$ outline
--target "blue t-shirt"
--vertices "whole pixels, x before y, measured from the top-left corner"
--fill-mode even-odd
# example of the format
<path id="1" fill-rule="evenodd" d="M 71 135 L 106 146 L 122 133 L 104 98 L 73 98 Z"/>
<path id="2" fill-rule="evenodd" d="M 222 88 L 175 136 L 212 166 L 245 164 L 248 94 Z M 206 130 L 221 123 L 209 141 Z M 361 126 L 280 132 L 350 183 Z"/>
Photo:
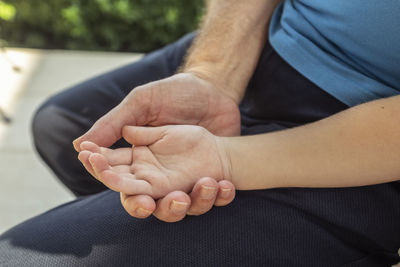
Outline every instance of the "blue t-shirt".
<path id="1" fill-rule="evenodd" d="M 351 106 L 375 99 L 400 94 L 400 0 L 285 0 L 275 11 L 271 21 L 269 38 L 271 44 L 280 56 L 306 77 L 321 88 L 346 104 Z"/>

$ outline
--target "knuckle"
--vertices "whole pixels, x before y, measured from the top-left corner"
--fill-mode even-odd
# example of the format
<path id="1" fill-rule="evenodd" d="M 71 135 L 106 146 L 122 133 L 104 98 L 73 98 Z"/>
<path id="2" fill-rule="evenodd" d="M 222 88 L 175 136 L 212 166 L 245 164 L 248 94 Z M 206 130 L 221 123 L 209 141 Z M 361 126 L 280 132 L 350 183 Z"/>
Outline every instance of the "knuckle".
<path id="1" fill-rule="evenodd" d="M 138 164 L 131 164 L 130 167 L 130 172 L 135 174 L 136 173 L 140 170 L 139 169 L 137 165 Z"/>
<path id="2" fill-rule="evenodd" d="M 132 156 L 132 161 L 134 162 L 140 160 L 141 158 L 143 147 L 133 147 Z"/>

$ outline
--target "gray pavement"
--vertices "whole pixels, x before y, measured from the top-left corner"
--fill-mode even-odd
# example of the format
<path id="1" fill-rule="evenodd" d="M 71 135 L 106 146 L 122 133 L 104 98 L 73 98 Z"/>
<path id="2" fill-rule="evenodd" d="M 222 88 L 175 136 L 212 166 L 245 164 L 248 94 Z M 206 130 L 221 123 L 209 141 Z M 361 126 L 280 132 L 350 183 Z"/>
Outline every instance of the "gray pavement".
<path id="1" fill-rule="evenodd" d="M 60 91 L 65 88 L 91 77 L 136 60 L 141 56 L 139 54 L 71 51 L 55 51 L 24 49 L 10 49 L 6 50 L 6 54 L 0 54 L 0 107 L 13 119 L 11 124 L 0 123 L 0 233 L 25 220 L 60 204 L 74 199 L 72 194 L 66 190 L 64 186 L 57 182 L 53 175 L 41 161 L 33 149 L 30 133 L 30 123 L 34 110 L 49 96 Z M 10 60 L 22 70 L 18 72 L 11 69 Z"/>

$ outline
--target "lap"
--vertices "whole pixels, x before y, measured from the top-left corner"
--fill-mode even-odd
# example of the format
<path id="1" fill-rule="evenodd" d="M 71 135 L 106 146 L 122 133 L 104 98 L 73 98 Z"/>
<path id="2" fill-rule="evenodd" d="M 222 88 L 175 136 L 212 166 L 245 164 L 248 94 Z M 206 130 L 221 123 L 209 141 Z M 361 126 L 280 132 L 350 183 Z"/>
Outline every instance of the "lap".
<path id="1" fill-rule="evenodd" d="M 336 189 L 281 189 L 239 192 L 233 203 L 227 207 L 215 208 L 208 213 L 198 217 L 190 216 L 177 223 L 163 223 L 153 217 L 141 220 L 130 217 L 121 207 L 118 193 L 108 191 L 66 204 L 17 226 L 0 236 L 0 258 L 6 266 L 48 266 L 52 265 L 97 266 L 157 266 L 161 265 L 174 266 L 339 266 L 355 261 L 358 265 L 348 266 L 381 266 L 385 262 L 389 264 L 396 260 L 396 251 L 399 246 L 400 235 L 398 227 L 400 216 L 398 206 L 383 201 L 389 196 L 399 203 L 399 193 L 390 184 L 358 188 Z"/>
<path id="2" fill-rule="evenodd" d="M 158 221 L 153 217 L 142 221 L 128 216 L 121 207 L 118 194 L 108 191 L 74 201 L 32 219 L 10 230 L 0 237 L 0 264 L 19 266 L 58 265 L 103 265 L 130 266 L 134 265 L 217 266 L 246 266 L 259 265 L 282 266 L 339 266 L 347 263 L 351 266 L 381 266 L 383 262 L 395 261 L 400 238 L 399 182 L 359 188 L 333 189 L 281 189 L 239 192 L 234 202 L 227 207 L 215 208 L 206 214 L 198 217 L 188 217 L 181 222 L 170 224 Z M 242 116 L 242 134 L 254 134 L 292 127 L 320 119 L 340 111 L 347 107 L 321 90 L 290 67 L 267 45 L 264 50 L 240 108 Z M 158 61 L 151 57 L 163 56 L 177 58 L 178 53 L 163 51 L 162 55 L 154 54 L 142 60 L 135 75 L 130 72 L 137 67 L 129 66 L 83 84 L 52 98 L 49 103 L 76 112 L 85 110 L 78 104 L 89 100 L 97 105 L 88 116 L 94 120 L 120 101 L 134 86 L 132 76 L 141 83 L 170 75 L 175 71 L 157 73 Z M 99 106 L 94 97 L 98 97 L 106 103 Z M 188 46 L 188 40 L 181 45 Z"/>

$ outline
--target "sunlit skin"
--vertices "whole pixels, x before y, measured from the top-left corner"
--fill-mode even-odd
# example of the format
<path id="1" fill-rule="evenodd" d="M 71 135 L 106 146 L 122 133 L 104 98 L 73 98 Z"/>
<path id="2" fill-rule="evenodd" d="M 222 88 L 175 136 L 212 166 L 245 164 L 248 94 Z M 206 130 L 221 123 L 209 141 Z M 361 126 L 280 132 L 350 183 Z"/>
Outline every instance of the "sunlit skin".
<path id="1" fill-rule="evenodd" d="M 108 154 L 83 151 L 87 156 L 95 176 L 109 188 L 127 194 L 145 194 L 154 198 L 162 197 L 174 190 L 190 191 L 199 176 L 210 176 L 218 181 L 224 179 L 231 181 L 237 189 L 245 190 L 284 187 L 343 187 L 362 186 L 397 181 L 400 176 L 400 122 L 400 95 L 371 102 L 354 107 L 322 120 L 303 126 L 276 132 L 251 136 L 233 137 L 217 137 L 202 127 L 185 125 L 157 127 L 138 127 L 130 126 L 124 127 L 123 137 L 134 146 L 123 150 L 107 150 Z M 118 157 L 122 164 L 113 166 L 113 157 Z M 100 149 L 96 144 L 91 143 L 87 145 Z"/>
<path id="2" fill-rule="evenodd" d="M 134 147 L 109 150 L 105 153 L 91 153 L 88 159 L 91 164 L 95 177 L 111 189 L 115 191 L 131 195 L 144 194 L 156 199 L 163 197 L 172 191 L 179 190 L 189 193 L 199 177 L 212 177 L 217 181 L 222 181 L 227 174 L 226 163 L 221 162 L 227 157 L 218 153 L 224 153 L 217 143 L 215 136 L 201 126 L 174 126 L 152 127 L 151 128 L 130 126 L 124 128 L 123 137 Z M 97 146 L 93 142 L 87 145 Z M 93 150 L 100 150 L 96 146 Z"/>
<path id="3" fill-rule="evenodd" d="M 253 74 L 266 40 L 268 24 L 274 10 L 280 0 L 252 0 L 246 1 L 235 0 L 231 1 L 207 1 L 207 7 L 201 28 L 186 57 L 178 74 L 166 79 L 150 83 L 134 89 L 119 105 L 96 122 L 88 132 L 73 142 L 77 151 L 85 150 L 84 141 L 90 141 L 102 147 L 109 147 L 122 136 L 122 127 L 126 125 L 145 125 L 158 126 L 172 124 L 189 124 L 200 125 L 215 135 L 230 136 L 238 135 L 240 130 L 240 117 L 238 107 L 250 79 Z M 156 201 L 148 195 L 128 195 L 121 193 L 121 202 L 128 213 L 137 218 L 144 218 L 153 213 L 160 220 L 171 222 L 178 221 L 184 218 L 186 213 L 200 215 L 211 209 L 213 205 L 226 205 L 234 199 L 234 186 L 227 180 L 217 182 L 213 177 L 199 177 L 190 194 L 180 191 L 175 191 Z M 83 164 L 90 170 L 86 152 L 79 156 Z"/>
<path id="4" fill-rule="evenodd" d="M 115 129 L 121 129 L 125 125 L 157 125 L 182 123 L 202 125 L 217 135 L 238 135 L 240 131 L 240 117 L 238 106 L 233 100 L 212 84 L 191 74 L 182 73 L 169 78 L 145 85 L 136 89 L 119 105 L 95 123 L 88 133 L 73 143 L 79 152 L 82 146 L 85 150 L 84 140 L 89 140 L 104 147 L 110 145 L 120 138 L 122 133 L 115 132 Z M 144 218 L 151 215 L 154 210 L 156 216 L 165 221 L 176 221 L 182 219 L 187 212 L 198 215 L 207 211 L 214 205 L 227 205 L 234 197 L 234 186 L 228 182 L 219 183 L 209 177 L 197 176 L 198 184 L 189 196 L 183 192 L 175 192 L 157 203 L 151 197 L 144 195 L 131 196 L 126 194 L 121 195 L 121 201 L 127 211 L 133 216 L 140 218 Z M 215 191 L 214 197 L 210 199 L 208 191 Z M 166 209 L 171 210 L 168 216 Z M 83 163 L 87 167 L 87 161 Z"/>

